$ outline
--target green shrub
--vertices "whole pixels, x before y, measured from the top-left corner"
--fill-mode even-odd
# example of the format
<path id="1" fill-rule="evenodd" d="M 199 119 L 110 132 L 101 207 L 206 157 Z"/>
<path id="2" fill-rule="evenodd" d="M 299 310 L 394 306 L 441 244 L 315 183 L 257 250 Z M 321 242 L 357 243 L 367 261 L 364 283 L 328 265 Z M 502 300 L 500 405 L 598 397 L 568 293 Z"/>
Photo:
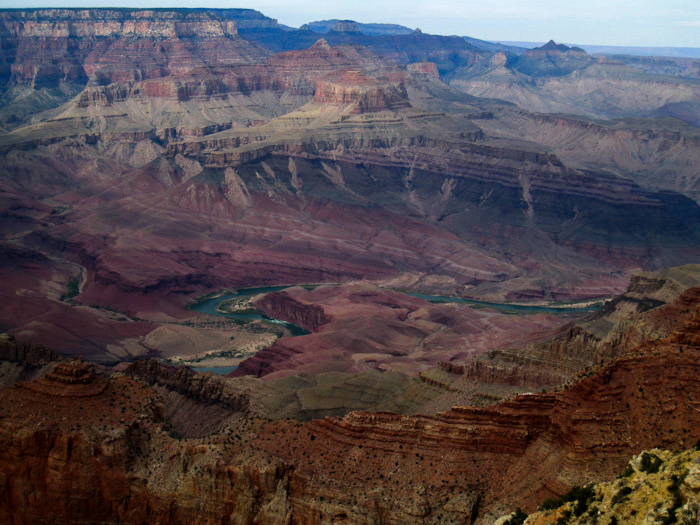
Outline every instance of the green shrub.
<path id="1" fill-rule="evenodd" d="M 66 293 L 62 294 L 60 299 L 63 301 L 71 299 L 75 297 L 79 294 L 80 278 L 76 277 L 69 280 L 67 284 L 67 289 Z"/>
<path id="2" fill-rule="evenodd" d="M 557 521 L 556 524 L 559 525 L 565 525 L 569 523 L 572 513 L 570 512 L 572 511 L 567 509 Z"/>
<path id="3" fill-rule="evenodd" d="M 612 505 L 615 505 L 620 502 L 624 500 L 626 496 L 630 494 L 632 491 L 631 487 L 626 486 L 621 489 L 617 493 L 613 498 L 612 501 Z"/>
<path id="4" fill-rule="evenodd" d="M 568 502 L 576 502 L 574 509 L 574 514 L 578 516 L 582 515 L 588 507 L 588 503 L 595 493 L 592 485 L 588 485 L 584 487 L 575 486 L 566 494 L 559 498 L 547 498 L 540 506 L 539 511 L 553 510 Z"/>
<path id="5" fill-rule="evenodd" d="M 546 498 L 540 506 L 539 509 L 541 511 L 553 510 L 559 507 L 564 503 L 562 499 L 558 498 Z"/>
<path id="6" fill-rule="evenodd" d="M 589 501 L 594 495 L 594 489 L 592 485 L 588 485 L 584 487 L 574 487 L 568 496 L 570 497 L 569 501 L 576 501 L 576 504 L 574 508 L 574 513 L 576 516 L 580 516 L 587 511 Z"/>
<path id="7" fill-rule="evenodd" d="M 503 525 L 522 525 L 528 516 L 527 514 L 523 512 L 519 507 L 513 514 Z"/>
<path id="8" fill-rule="evenodd" d="M 640 469 L 642 472 L 646 472 L 650 474 L 653 474 L 658 472 L 663 462 L 658 456 L 645 452 L 641 456 L 641 464 Z"/>
<path id="9" fill-rule="evenodd" d="M 618 479 L 621 479 L 629 477 L 635 472 L 634 469 L 631 464 L 628 464 L 625 469 L 618 477 Z"/>

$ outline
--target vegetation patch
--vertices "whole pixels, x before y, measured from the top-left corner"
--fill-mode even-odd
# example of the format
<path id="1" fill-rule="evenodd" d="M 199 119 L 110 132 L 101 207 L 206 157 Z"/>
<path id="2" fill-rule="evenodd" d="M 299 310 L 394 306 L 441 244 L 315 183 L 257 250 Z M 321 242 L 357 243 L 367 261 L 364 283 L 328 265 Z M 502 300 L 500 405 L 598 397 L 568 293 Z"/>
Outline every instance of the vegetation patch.
<path id="1" fill-rule="evenodd" d="M 643 452 L 641 459 L 640 471 L 652 474 L 657 473 L 663 463 L 663 460 L 654 454 Z"/>
<path id="2" fill-rule="evenodd" d="M 528 516 L 527 514 L 523 512 L 521 508 L 517 508 L 513 514 L 503 525 L 522 525 Z"/>
<path id="3" fill-rule="evenodd" d="M 558 508 L 567 503 L 571 502 L 575 502 L 573 512 L 575 516 L 581 516 L 588 508 L 589 503 L 594 495 L 594 490 L 593 485 L 588 485 L 584 487 L 576 486 L 560 498 L 548 498 L 542 503 L 539 509 L 540 511 L 551 510 Z M 569 520 L 568 519 L 561 523 L 565 523 Z"/>
<path id="4" fill-rule="evenodd" d="M 628 486 L 626 486 L 621 489 L 615 495 L 612 499 L 612 505 L 615 505 L 619 503 L 625 499 L 627 495 L 628 495 L 632 493 L 632 488 Z"/>
<path id="5" fill-rule="evenodd" d="M 79 288 L 80 286 L 80 277 L 77 277 L 70 279 L 67 285 L 67 289 L 65 293 L 60 296 L 61 301 L 66 301 L 71 299 L 77 296 L 80 292 Z"/>

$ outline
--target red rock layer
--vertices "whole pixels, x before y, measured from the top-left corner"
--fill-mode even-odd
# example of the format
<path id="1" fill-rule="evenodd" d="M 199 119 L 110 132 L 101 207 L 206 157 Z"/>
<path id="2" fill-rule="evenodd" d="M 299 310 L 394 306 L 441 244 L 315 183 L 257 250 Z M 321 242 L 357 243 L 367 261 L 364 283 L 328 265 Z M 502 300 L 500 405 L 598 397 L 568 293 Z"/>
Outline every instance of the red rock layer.
<path id="1" fill-rule="evenodd" d="M 359 486 L 366 475 L 380 485 L 387 469 L 392 471 L 391 484 L 430 483 L 446 486 L 468 486 L 482 495 L 480 512 L 505 505 L 511 509 L 518 505 L 531 510 L 545 497 L 564 492 L 573 485 L 612 477 L 621 470 L 631 454 L 650 447 L 682 448 L 692 445 L 700 435 L 700 412 L 697 400 L 700 393 L 700 380 L 696 369 L 700 361 L 700 307 L 700 290 L 696 289 L 694 307 L 683 328 L 665 340 L 646 344 L 560 393 L 525 395 L 493 407 L 481 409 L 464 407 L 430 417 L 401 416 L 390 414 L 354 413 L 342 419 L 327 419 L 311 423 L 307 431 L 315 437 L 313 459 L 306 460 L 298 472 L 319 489 L 325 484 L 327 492 L 341 489 L 337 479 L 352 480 Z M 385 459 L 368 460 L 372 467 L 363 468 L 363 463 L 336 459 L 341 449 L 348 458 L 358 454 Z M 298 457 L 291 448 L 272 441 L 264 447 L 283 457 Z M 400 498 L 401 489 L 397 488 L 391 495 Z M 377 461 L 384 468 L 373 472 Z"/>
<path id="2" fill-rule="evenodd" d="M 285 291 L 267 294 L 255 302 L 255 306 L 274 318 L 283 319 L 300 326 L 309 331 L 313 332 L 318 331 L 320 327 L 331 321 L 321 306 L 306 301 L 302 302 Z"/>
<path id="3" fill-rule="evenodd" d="M 584 378 L 562 392 L 521 396 L 489 408 L 460 407 L 432 416 L 401 416 L 389 413 L 360 413 L 303 424 L 288 420 L 270 422 L 238 420 L 206 439 L 177 440 L 163 432 L 166 424 L 157 395 L 141 382 L 121 375 L 102 380 L 74 364 L 33 385 L 3 389 L 0 398 L 0 502 L 0 522 L 73 523 L 103 521 L 203 523 L 240 522 L 314 524 L 342 520 L 355 523 L 462 522 L 486 522 L 519 506 L 531 511 L 544 497 L 561 494 L 574 485 L 611 478 L 621 471 L 631 455 L 649 447 L 686 448 L 700 439 L 700 376 L 700 289 L 695 290 L 693 309 L 685 314 L 684 326 L 665 340 L 650 342 Z M 105 388 L 90 396 L 64 397 L 58 388 L 41 388 L 47 382 L 64 385 L 58 377 L 91 377 L 85 387 L 104 381 Z"/>
<path id="4" fill-rule="evenodd" d="M 304 372 L 315 373 L 328 371 L 357 372 L 372 369 L 397 371 L 412 375 L 437 365 L 440 360 L 462 362 L 493 348 L 519 348 L 532 341 L 550 337 L 566 324 L 568 320 L 552 315 L 509 316 L 489 309 L 478 310 L 456 305 L 433 305 L 421 299 L 367 285 L 343 285 L 318 288 L 310 292 L 300 288 L 269 294 L 255 304 L 269 315 L 298 324 L 314 333 L 298 337 L 281 339 L 274 345 L 243 361 L 233 373 L 234 377 L 248 375 L 271 378 Z"/>
<path id="5" fill-rule="evenodd" d="M 422 73 L 431 78 L 439 78 L 439 74 L 437 66 L 434 62 L 418 62 L 407 65 L 408 71 Z"/>

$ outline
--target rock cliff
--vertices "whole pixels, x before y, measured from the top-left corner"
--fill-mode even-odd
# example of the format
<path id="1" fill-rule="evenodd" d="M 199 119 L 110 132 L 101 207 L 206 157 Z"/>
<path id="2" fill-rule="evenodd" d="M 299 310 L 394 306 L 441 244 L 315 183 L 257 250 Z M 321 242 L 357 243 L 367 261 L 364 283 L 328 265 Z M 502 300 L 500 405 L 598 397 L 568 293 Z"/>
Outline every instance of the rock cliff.
<path id="1" fill-rule="evenodd" d="M 256 301 L 255 306 L 273 318 L 283 319 L 287 321 L 298 325 L 311 332 L 316 332 L 321 327 L 332 320 L 326 314 L 322 306 L 307 302 L 303 302 L 295 298 L 285 291 L 263 295 L 263 297 Z"/>
<path id="2" fill-rule="evenodd" d="M 490 408 L 460 407 L 432 416 L 405 416 L 389 413 L 355 412 L 343 418 L 327 418 L 306 423 L 238 418 L 204 439 L 177 439 L 167 433 L 168 419 L 161 397 L 144 383 L 124 375 L 102 376 L 83 363 L 63 363 L 41 380 L 4 389 L 0 398 L 0 441 L 5 452 L 0 460 L 2 491 L 1 519 L 10 523 L 22 516 L 40 522 L 45 519 L 44 509 L 52 508 L 52 519 L 72 524 L 91 520 L 219 523 L 224 515 L 234 522 L 287 523 L 320 523 L 342 519 L 360 523 L 376 521 L 432 523 L 447 520 L 489 523 L 519 506 L 530 513 L 546 497 L 563 495 L 573 486 L 608 479 L 622 471 L 630 455 L 655 447 L 687 447 L 699 439 L 700 418 L 697 408 L 700 312 L 697 299 L 689 312 L 683 312 L 684 325 L 665 339 L 647 342 L 560 392 L 519 396 Z"/>
<path id="3" fill-rule="evenodd" d="M 519 348 L 534 340 L 545 339 L 560 330 L 568 321 L 553 315 L 536 314 L 513 317 L 491 310 L 475 310 L 463 305 L 433 305 L 424 300 L 368 285 L 348 285 L 319 287 L 311 291 L 295 288 L 269 294 L 258 300 L 255 305 L 269 315 L 298 324 L 313 333 L 304 336 L 280 339 L 272 346 L 243 361 L 233 373 L 234 377 L 249 375 L 271 379 L 302 373 L 343 372 L 357 373 L 369 370 L 394 371 L 411 376 L 435 366 L 440 362 L 462 362 L 491 349 L 508 347 Z"/>
<path id="4" fill-rule="evenodd" d="M 105 363 L 149 353 L 139 340 L 155 327 L 139 321 L 178 321 L 189 315 L 182 308 L 192 296 L 223 287 L 368 280 L 399 287 L 499 301 L 559 300 L 610 296 L 622 291 L 633 271 L 687 263 L 698 259 L 700 207 L 679 192 L 694 196 L 695 143 L 692 132 L 531 114 L 506 103 L 462 94 L 440 81 L 457 81 L 456 67 L 471 75 L 497 73 L 529 82 L 505 55 L 476 50 L 462 39 L 423 34 L 381 35 L 331 31 L 322 39 L 311 31 L 285 31 L 260 14 L 247 10 L 99 9 L 1 10 L 0 105 L 0 186 L 3 196 L 3 298 L 3 327 L 24 341 L 48 342 L 50 332 L 61 333 L 56 348 L 65 353 L 88 352 Z M 640 82 L 661 98 L 665 89 L 693 98 L 693 86 L 640 72 L 630 77 L 616 65 L 594 64 L 570 74 L 541 80 L 562 86 L 576 74 L 600 93 L 602 76 L 627 87 Z M 36 269 L 14 263 L 16 251 L 34 252 Z M 71 302 L 60 299 L 69 283 L 79 283 Z M 537 53 L 567 56 L 579 51 L 546 48 Z M 584 148 L 574 147 L 581 132 L 587 137 Z"/>

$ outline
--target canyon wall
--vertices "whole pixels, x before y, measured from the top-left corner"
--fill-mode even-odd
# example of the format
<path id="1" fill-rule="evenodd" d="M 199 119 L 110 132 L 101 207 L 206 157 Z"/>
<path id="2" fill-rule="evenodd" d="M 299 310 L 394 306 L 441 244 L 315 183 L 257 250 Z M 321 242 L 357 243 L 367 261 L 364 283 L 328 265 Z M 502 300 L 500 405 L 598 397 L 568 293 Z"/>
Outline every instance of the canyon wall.
<path id="1" fill-rule="evenodd" d="M 303 423 L 287 420 L 269 422 L 245 418 L 232 421 L 206 439 L 175 439 L 167 434 L 167 418 L 161 398 L 143 382 L 119 374 L 104 378 L 84 363 L 65 363 L 38 381 L 2 390 L 0 438 L 7 453 L 0 460 L 3 488 L 2 520 L 11 522 L 21 516 L 44 520 L 43 508 L 53 508 L 53 518 L 72 524 L 88 520 L 139 520 L 214 523 L 225 517 L 235 523 L 253 520 L 263 523 L 323 523 L 338 518 L 358 522 L 419 520 L 428 524 L 446 519 L 488 523 L 519 505 L 530 512 L 544 497 L 562 494 L 574 485 L 611 478 L 621 471 L 631 455 L 652 447 L 685 447 L 700 439 L 697 407 L 700 311 L 696 300 L 682 327 L 666 339 L 646 343 L 559 392 L 525 395 L 488 408 L 460 407 L 432 416 L 404 416 L 388 413 L 355 412 L 343 418 L 330 418 Z"/>

